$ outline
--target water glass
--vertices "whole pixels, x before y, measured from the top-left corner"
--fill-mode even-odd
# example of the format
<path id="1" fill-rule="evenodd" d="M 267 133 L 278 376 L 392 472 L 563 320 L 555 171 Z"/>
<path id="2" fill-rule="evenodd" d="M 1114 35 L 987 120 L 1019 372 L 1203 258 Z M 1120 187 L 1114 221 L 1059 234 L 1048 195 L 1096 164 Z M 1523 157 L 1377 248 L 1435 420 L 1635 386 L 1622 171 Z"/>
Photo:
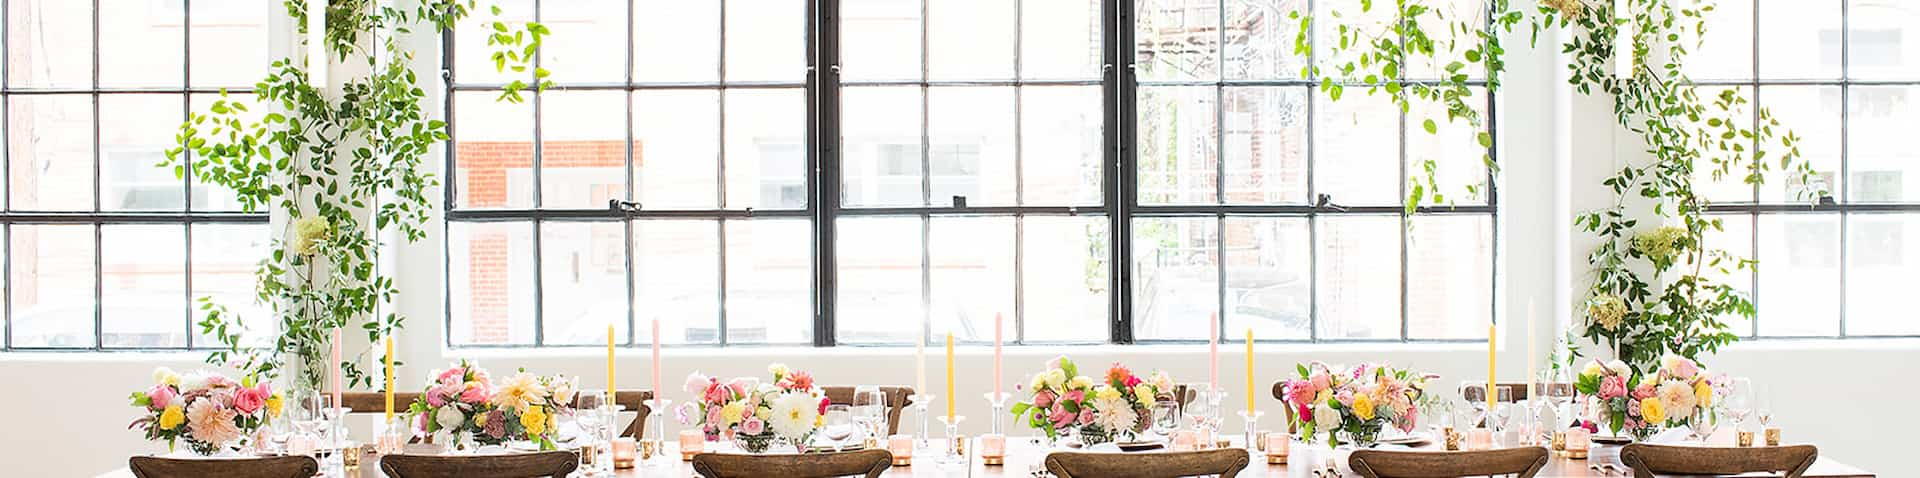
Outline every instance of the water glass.
<path id="1" fill-rule="evenodd" d="M 834 443 L 836 453 L 843 450 L 846 442 L 855 435 L 856 427 L 852 419 L 853 415 L 851 408 L 847 405 L 830 405 L 827 409 L 825 417 L 825 425 L 822 429 L 823 436 Z"/>
<path id="2" fill-rule="evenodd" d="M 1169 437 L 1173 431 L 1179 428 L 1180 422 L 1180 409 L 1177 400 L 1163 399 L 1155 402 L 1151 412 L 1151 424 L 1153 432 L 1162 437 Z"/>
<path id="3" fill-rule="evenodd" d="M 1723 404 L 1726 414 L 1731 418 L 1736 429 L 1743 429 L 1747 418 L 1752 414 L 1754 407 L 1754 392 L 1751 380 L 1744 377 L 1735 377 L 1727 385 L 1727 395 Z"/>
<path id="4" fill-rule="evenodd" d="M 887 410 L 885 392 L 877 387 L 869 386 L 861 386 L 856 389 L 853 399 L 852 411 L 854 420 L 862 426 L 862 431 L 868 437 L 884 437 L 887 420 Z"/>

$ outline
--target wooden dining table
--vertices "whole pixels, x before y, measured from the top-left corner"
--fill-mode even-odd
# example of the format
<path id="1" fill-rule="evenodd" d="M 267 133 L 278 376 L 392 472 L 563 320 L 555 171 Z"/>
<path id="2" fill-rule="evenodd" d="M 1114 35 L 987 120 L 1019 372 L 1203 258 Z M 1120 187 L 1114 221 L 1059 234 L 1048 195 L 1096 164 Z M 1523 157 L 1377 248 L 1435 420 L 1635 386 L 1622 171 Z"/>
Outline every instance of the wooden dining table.
<path id="1" fill-rule="evenodd" d="M 934 455 L 916 456 L 914 465 L 890 467 L 883 476 L 892 477 L 1033 477 L 1045 455 L 1053 450 L 1035 440 L 1014 438 L 1009 440 L 1007 454 L 1002 465 L 987 465 L 971 450 L 964 463 L 941 464 Z M 1618 446 L 1597 445 L 1588 459 L 1573 459 L 1556 452 L 1538 477 L 1578 478 L 1599 477 L 1632 477 L 1631 471 L 1617 465 Z M 620 478 L 686 478 L 695 476 L 691 464 L 682 460 L 674 444 L 668 443 L 667 455 L 639 463 L 636 467 L 618 470 L 612 476 Z M 1294 467 L 1312 467 L 1311 463 L 1270 464 L 1263 453 L 1255 451 L 1249 467 L 1238 476 L 1275 478 L 1313 476 L 1310 468 L 1295 471 Z M 1873 478 L 1877 475 L 1826 457 L 1820 457 L 1804 476 L 1808 478 Z M 368 453 L 358 467 L 349 468 L 347 476 L 355 478 L 385 478 L 378 465 L 379 456 Z M 125 466 L 97 476 L 101 478 L 134 478 Z M 431 445 L 409 445 L 409 452 L 431 453 Z M 1411 448 L 1415 450 L 1437 450 L 1433 444 Z M 1765 477 L 1778 475 L 1748 474 L 1740 477 Z M 1314 453 L 1321 458 L 1327 458 L 1332 453 Z M 1294 442 L 1293 447 L 1313 446 Z M 1293 456 L 1304 456 L 1308 453 L 1297 453 Z"/>

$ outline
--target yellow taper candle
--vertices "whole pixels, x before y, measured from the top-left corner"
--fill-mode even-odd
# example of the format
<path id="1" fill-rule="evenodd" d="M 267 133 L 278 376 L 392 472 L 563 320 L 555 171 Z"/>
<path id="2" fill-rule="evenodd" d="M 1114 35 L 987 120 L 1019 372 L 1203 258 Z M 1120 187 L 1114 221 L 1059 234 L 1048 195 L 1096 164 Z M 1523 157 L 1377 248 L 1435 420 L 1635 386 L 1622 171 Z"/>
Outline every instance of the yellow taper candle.
<path id="1" fill-rule="evenodd" d="M 954 340 L 951 332 L 947 334 L 946 341 L 946 415 L 948 419 L 948 423 L 952 423 L 955 415 L 955 403 L 954 366 Z"/>
<path id="2" fill-rule="evenodd" d="M 615 325 L 610 322 L 607 326 L 607 363 L 606 367 L 607 379 L 607 392 L 609 396 L 614 395 L 617 390 L 615 383 Z"/>
<path id="3" fill-rule="evenodd" d="M 1252 328 L 1247 328 L 1246 333 L 1245 347 L 1246 351 L 1246 409 L 1248 416 L 1252 416 L 1252 413 L 1255 409 L 1255 392 L 1254 355 L 1254 337 Z"/>
<path id="4" fill-rule="evenodd" d="M 388 422 L 392 421 L 394 413 L 394 345 L 393 338 L 389 335 L 385 340 L 385 367 L 384 371 L 385 383 L 384 395 L 385 417 Z"/>
<path id="5" fill-rule="evenodd" d="M 1493 410 L 1493 404 L 1497 402 L 1496 381 L 1496 325 L 1490 322 L 1489 329 L 1488 345 L 1489 351 L 1489 370 L 1486 387 L 1483 396 L 1488 410 Z"/>

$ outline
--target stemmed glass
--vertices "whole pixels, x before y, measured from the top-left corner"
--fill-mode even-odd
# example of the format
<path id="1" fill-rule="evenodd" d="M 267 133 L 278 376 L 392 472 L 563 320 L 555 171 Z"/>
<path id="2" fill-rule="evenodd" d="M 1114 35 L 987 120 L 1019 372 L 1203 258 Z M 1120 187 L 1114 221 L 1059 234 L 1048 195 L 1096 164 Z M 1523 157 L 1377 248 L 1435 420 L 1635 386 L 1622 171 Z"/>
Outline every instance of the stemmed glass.
<path id="1" fill-rule="evenodd" d="M 574 413 L 578 415 L 574 422 L 580 433 L 584 453 L 580 457 L 582 468 L 587 476 L 598 476 L 611 469 L 610 459 L 602 454 L 610 454 L 607 442 L 608 437 L 603 435 L 610 427 L 606 426 L 609 419 L 604 413 L 605 391 L 587 391 L 576 395 Z"/>
<path id="2" fill-rule="evenodd" d="M 1770 393 L 1770 387 L 1763 385 L 1757 385 L 1754 390 L 1755 405 L 1754 412 L 1763 430 L 1771 427 L 1771 420 L 1773 417 L 1773 398 Z"/>
<path id="3" fill-rule="evenodd" d="M 1212 417 L 1216 412 L 1217 404 L 1207 398 L 1212 392 L 1202 392 L 1187 403 L 1182 411 L 1185 417 L 1195 430 L 1204 431 L 1210 430 L 1213 423 Z"/>
<path id="4" fill-rule="evenodd" d="M 1736 429 L 1743 429 L 1748 416 L 1752 414 L 1754 406 L 1754 392 L 1751 380 L 1745 377 L 1735 377 L 1728 384 L 1728 394 L 1724 403 L 1725 413 L 1731 418 Z"/>
<path id="5" fill-rule="evenodd" d="M 822 430 L 823 436 L 834 443 L 835 452 L 843 451 L 846 442 L 855 434 L 856 428 L 853 423 L 851 408 L 847 405 L 829 405 L 825 417 L 825 425 Z"/>
<path id="6" fill-rule="evenodd" d="M 887 416 L 885 392 L 877 387 L 869 386 L 861 386 L 856 389 L 853 399 L 853 420 L 861 426 L 861 430 L 869 437 L 878 438 L 883 437 Z"/>

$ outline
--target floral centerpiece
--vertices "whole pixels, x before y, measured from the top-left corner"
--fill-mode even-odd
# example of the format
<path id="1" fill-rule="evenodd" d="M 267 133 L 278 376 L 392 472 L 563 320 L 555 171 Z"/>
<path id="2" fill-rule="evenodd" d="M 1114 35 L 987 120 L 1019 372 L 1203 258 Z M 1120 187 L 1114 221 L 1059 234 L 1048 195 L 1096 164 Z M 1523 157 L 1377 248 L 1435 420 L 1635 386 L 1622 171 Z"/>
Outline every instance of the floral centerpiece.
<path id="1" fill-rule="evenodd" d="M 807 372 L 792 370 L 783 364 L 776 363 L 767 367 L 773 378 L 773 383 L 763 383 L 747 378 L 736 378 L 723 382 L 717 378 L 695 373 L 688 375 L 684 389 L 697 398 L 676 410 L 680 422 L 699 426 L 709 441 L 725 436 L 743 450 L 753 453 L 764 453 L 776 442 L 788 443 L 804 453 L 812 437 L 824 423 L 824 415 L 829 402 L 822 392 L 815 387 L 813 377 Z"/>
<path id="2" fill-rule="evenodd" d="M 1630 365 L 1616 359 L 1603 364 L 1597 360 L 1590 361 L 1581 372 L 1574 386 L 1580 393 L 1594 398 L 1597 402 L 1593 412 L 1595 421 L 1605 424 L 1616 436 L 1624 432 L 1642 441 L 1664 427 L 1685 425 L 1696 426 L 1703 415 L 1716 401 L 1714 383 L 1693 360 L 1668 354 L 1652 377 L 1644 379 L 1633 374 Z"/>
<path id="3" fill-rule="evenodd" d="M 1312 443 L 1320 433 L 1324 433 L 1330 446 L 1338 448 L 1343 442 L 1369 448 L 1376 443 L 1382 430 L 1389 424 L 1403 432 L 1411 432 L 1418 420 L 1427 382 L 1438 376 L 1394 368 L 1383 364 L 1361 364 L 1350 369 L 1336 369 L 1320 362 L 1295 366 L 1299 378 L 1286 380 L 1283 385 L 1284 402 L 1291 408 L 1290 424 L 1297 429 L 1308 443 Z"/>
<path id="4" fill-rule="evenodd" d="M 230 450 L 239 441 L 265 426 L 280 415 L 285 400 L 265 382 L 255 383 L 254 377 L 250 375 L 237 382 L 223 375 L 202 371 L 183 376 L 162 366 L 154 371 L 154 385 L 144 392 L 133 392 L 130 396 L 131 404 L 142 409 L 142 416 L 134 421 L 128 428 L 142 430 L 149 441 L 165 441 L 172 451 L 177 441 L 184 440 L 195 454 L 208 455 Z"/>
<path id="5" fill-rule="evenodd" d="M 1064 356 L 1048 361 L 1046 370 L 1035 375 L 1026 387 L 1031 395 L 1029 400 L 1016 403 L 1010 409 L 1016 420 L 1043 432 L 1050 439 L 1075 434 L 1084 445 L 1092 445 L 1120 439 L 1129 440 L 1147 429 L 1152 420 L 1150 408 L 1161 394 L 1170 394 L 1173 386 L 1170 377 L 1163 373 L 1154 373 L 1149 380 L 1143 380 L 1126 367 L 1118 363 L 1112 364 L 1100 382 L 1078 374 L 1077 366 Z"/>
<path id="6" fill-rule="evenodd" d="M 451 368 L 434 372 L 428 389 L 410 406 L 409 413 L 415 416 L 417 432 L 435 442 L 459 446 L 470 440 L 478 444 L 494 445 L 512 441 L 532 441 L 545 451 L 555 448 L 552 438 L 554 431 L 550 418 L 552 413 L 565 413 L 570 407 L 576 387 L 571 380 L 557 376 L 537 376 L 522 370 L 495 385 L 487 371 L 463 360 Z"/>

